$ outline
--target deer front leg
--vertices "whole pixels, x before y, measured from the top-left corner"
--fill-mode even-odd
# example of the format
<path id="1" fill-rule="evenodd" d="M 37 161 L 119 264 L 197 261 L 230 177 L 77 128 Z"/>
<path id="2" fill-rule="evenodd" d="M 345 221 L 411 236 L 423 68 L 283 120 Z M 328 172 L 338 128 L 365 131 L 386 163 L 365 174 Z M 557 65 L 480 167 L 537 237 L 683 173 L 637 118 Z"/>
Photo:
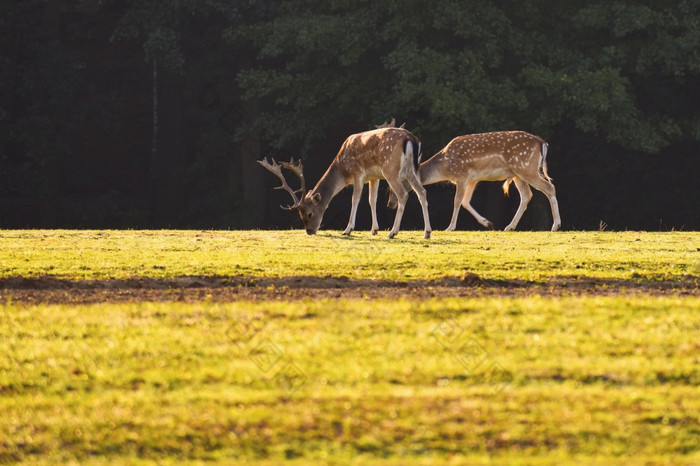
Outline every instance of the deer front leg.
<path id="1" fill-rule="evenodd" d="M 416 193 L 418 197 L 421 204 L 424 221 L 424 238 L 429 240 L 432 231 L 429 216 L 427 197 L 427 194 L 425 189 L 416 176 L 413 174 L 408 177 L 410 185 Z"/>
<path id="2" fill-rule="evenodd" d="M 478 222 L 487 228 L 494 229 L 494 224 L 481 215 L 471 206 L 470 202 L 478 181 L 473 181 L 468 183 L 466 189 L 462 203 L 462 206 L 471 213 Z"/>
<path id="3" fill-rule="evenodd" d="M 376 206 L 378 195 L 379 184 L 379 180 L 370 180 L 369 183 L 369 202 L 371 210 L 372 218 L 372 223 L 371 234 L 376 235 L 378 231 L 379 227 L 377 217 Z"/>
<path id="4" fill-rule="evenodd" d="M 352 206 L 348 225 L 342 235 L 350 235 L 355 226 L 356 218 L 357 211 L 362 193 L 363 188 L 364 180 L 360 178 L 356 178 L 353 183 Z"/>
<path id="5" fill-rule="evenodd" d="M 456 185 L 456 189 L 453 206 L 453 212 L 451 220 L 449 225 L 445 231 L 455 231 L 456 227 L 458 216 L 461 205 L 467 186 L 468 185 L 462 182 L 458 182 Z"/>
<path id="6" fill-rule="evenodd" d="M 510 231 L 515 230 L 530 201 L 532 197 L 532 192 L 527 182 L 524 181 L 517 177 L 514 177 L 513 180 L 519 193 L 520 199 L 520 203 L 517 211 L 509 225 L 505 229 L 505 231 Z"/>

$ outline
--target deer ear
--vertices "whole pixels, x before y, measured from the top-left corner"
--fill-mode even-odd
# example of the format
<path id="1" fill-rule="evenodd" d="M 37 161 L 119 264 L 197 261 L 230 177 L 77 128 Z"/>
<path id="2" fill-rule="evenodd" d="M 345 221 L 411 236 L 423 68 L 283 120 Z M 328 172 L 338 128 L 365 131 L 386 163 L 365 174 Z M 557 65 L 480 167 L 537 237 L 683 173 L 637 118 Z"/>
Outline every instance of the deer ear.
<path id="1" fill-rule="evenodd" d="M 321 202 L 321 198 L 322 198 L 320 193 L 315 193 L 311 198 L 312 201 L 315 205 Z"/>

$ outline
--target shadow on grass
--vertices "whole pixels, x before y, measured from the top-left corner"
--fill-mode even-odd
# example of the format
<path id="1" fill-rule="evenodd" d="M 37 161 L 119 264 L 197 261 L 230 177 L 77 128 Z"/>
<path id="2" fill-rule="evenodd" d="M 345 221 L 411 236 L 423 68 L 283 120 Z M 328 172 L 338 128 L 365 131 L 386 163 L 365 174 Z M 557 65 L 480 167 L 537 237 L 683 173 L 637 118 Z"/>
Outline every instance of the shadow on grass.
<path id="1" fill-rule="evenodd" d="M 181 276 L 165 278 L 141 276 L 123 279 L 98 279 L 78 280 L 46 275 L 30 277 L 12 277 L 0 278 L 0 290 L 157 290 L 194 289 L 204 288 L 265 289 L 349 290 L 371 288 L 405 290 L 438 288 L 443 289 L 460 289 L 489 290 L 504 292 L 511 290 L 539 293 L 551 291 L 588 293 L 637 291 L 650 293 L 674 291 L 697 295 L 700 285 L 700 277 L 689 275 L 670 280 L 653 280 L 642 278 L 621 279 L 617 278 L 595 278 L 584 276 L 557 276 L 538 281 L 491 279 L 481 277 L 473 273 L 467 273 L 462 276 L 448 276 L 432 279 L 393 280 L 377 279 L 358 279 L 341 276 L 298 276 L 276 277 L 226 276 Z"/>

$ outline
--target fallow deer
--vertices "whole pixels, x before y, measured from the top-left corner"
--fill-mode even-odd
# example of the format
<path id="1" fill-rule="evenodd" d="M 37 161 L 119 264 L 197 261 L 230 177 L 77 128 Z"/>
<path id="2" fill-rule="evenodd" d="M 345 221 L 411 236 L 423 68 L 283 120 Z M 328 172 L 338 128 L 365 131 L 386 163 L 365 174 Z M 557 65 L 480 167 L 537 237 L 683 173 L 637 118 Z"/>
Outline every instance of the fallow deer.
<path id="1" fill-rule="evenodd" d="M 332 198 L 348 185 L 353 185 L 352 204 L 349 222 L 343 234 L 348 236 L 355 227 L 357 209 L 365 182 L 369 182 L 369 201 L 372 213 L 372 235 L 376 234 L 379 228 L 376 211 L 376 202 L 378 194 L 379 180 L 386 179 L 393 192 L 398 193 L 398 206 L 393 226 L 387 237 L 393 238 L 399 231 L 401 221 L 410 189 L 416 192 L 422 207 L 425 228 L 424 237 L 429 238 L 431 233 L 426 192 L 417 176 L 416 168 L 420 162 L 421 143 L 415 136 L 405 129 L 387 125 L 373 130 L 351 135 L 346 139 L 332 163 L 315 187 L 310 192 L 306 191 L 302 164 L 293 162 L 277 164 L 274 159 L 269 163 L 266 158 L 257 162 L 278 177 L 284 183 L 275 189 L 286 189 L 293 198 L 293 204 L 282 208 L 298 210 L 308 235 L 314 234 L 318 231 L 324 214 Z M 296 174 L 301 180 L 301 196 L 297 199 L 296 192 L 287 183 L 280 168 L 285 168 Z"/>
<path id="2" fill-rule="evenodd" d="M 422 184 L 426 185 L 443 181 L 449 181 L 456 185 L 452 219 L 446 231 L 453 231 L 456 227 L 460 205 L 469 211 L 479 223 L 488 228 L 493 228 L 493 224 L 477 212 L 470 202 L 478 181 L 493 181 L 506 180 L 503 186 L 504 192 L 507 196 L 510 183 L 514 182 L 520 194 L 520 202 L 517 212 L 505 230 L 510 231 L 516 228 L 532 197 L 531 186 L 545 194 L 549 198 L 553 219 L 552 231 L 559 230 L 561 223 L 555 189 L 547 172 L 546 158 L 549 144 L 537 136 L 521 131 L 503 131 L 461 136 L 455 138 L 436 154 L 419 166 L 419 174 Z"/>

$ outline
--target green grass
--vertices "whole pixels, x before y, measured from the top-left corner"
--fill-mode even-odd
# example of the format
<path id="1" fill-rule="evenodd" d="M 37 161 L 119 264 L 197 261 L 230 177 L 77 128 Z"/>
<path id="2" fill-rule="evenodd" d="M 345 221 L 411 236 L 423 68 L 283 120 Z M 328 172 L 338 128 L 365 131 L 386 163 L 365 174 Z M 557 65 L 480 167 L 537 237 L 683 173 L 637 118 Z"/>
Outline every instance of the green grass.
<path id="1" fill-rule="evenodd" d="M 327 275 L 398 280 L 435 278 L 472 271 L 487 279 L 541 280 L 557 275 L 624 279 L 671 280 L 700 272 L 700 232 L 643 233 L 639 232 L 434 232 L 432 240 L 422 240 L 422 232 L 404 231 L 392 241 L 382 235 L 371 237 L 368 232 L 355 232 L 349 239 L 334 231 L 324 231 L 312 237 L 298 231 L 28 231 L 0 231 L 0 276 L 33 276 L 45 274 L 75 278 L 120 278 L 136 276 L 169 277 L 184 275 L 233 275 L 278 277 L 293 275 L 323 276 Z"/>
<path id="2" fill-rule="evenodd" d="M 65 306 L 0 306 L 0 461 L 100 461 L 266 460 L 274 462 L 295 457 L 309 462 L 367 460 L 401 463 L 419 460 L 543 464 L 570 462 L 691 464 L 700 460 L 700 409 L 697 329 L 700 325 L 700 301 L 695 298 L 576 298 L 401 300 L 202 304 L 148 303 Z"/>
<path id="3" fill-rule="evenodd" d="M 700 464 L 700 408 L 700 300 L 689 284 L 700 272 L 700 233 L 582 232 L 438 232 L 427 242 L 421 232 L 403 231 L 394 241 L 360 232 L 348 239 L 330 231 L 310 237 L 298 231 L 12 231 L 0 231 L 0 277 L 54 276 L 75 279 L 211 275 L 265 277 L 300 275 L 403 280 L 460 276 L 467 270 L 487 279 L 545 280 L 562 275 L 632 280 L 685 280 L 685 296 L 661 296 L 640 292 L 616 297 L 591 295 L 428 299 L 362 299 L 175 303 L 169 302 L 33 305 L 7 300 L 0 305 L 0 463 L 193 463 L 204 462 L 276 464 L 288 459 L 300 464 Z"/>

